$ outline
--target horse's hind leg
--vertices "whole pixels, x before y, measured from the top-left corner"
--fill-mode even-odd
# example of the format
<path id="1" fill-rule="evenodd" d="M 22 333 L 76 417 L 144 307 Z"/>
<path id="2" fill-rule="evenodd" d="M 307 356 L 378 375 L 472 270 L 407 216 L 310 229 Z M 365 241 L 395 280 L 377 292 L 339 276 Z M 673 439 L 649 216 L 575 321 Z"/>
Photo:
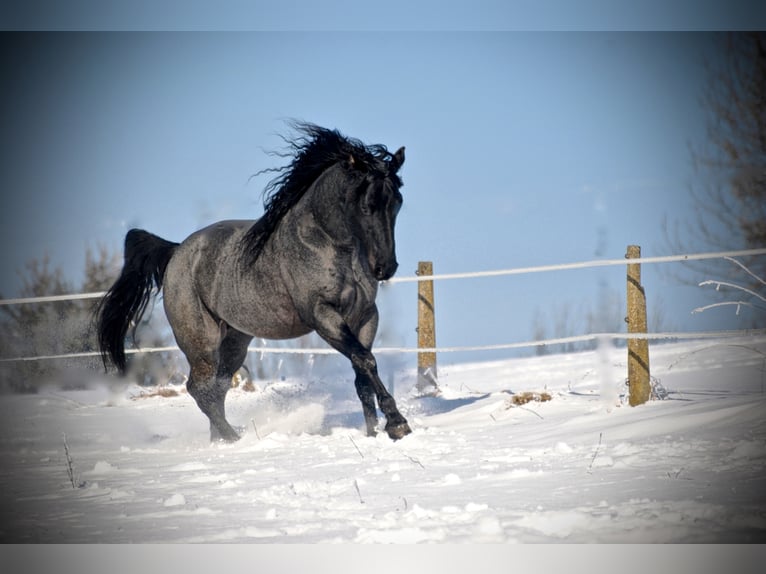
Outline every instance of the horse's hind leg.
<path id="1" fill-rule="evenodd" d="M 252 338 L 230 327 L 224 323 L 219 323 L 220 343 L 217 350 L 213 355 L 217 355 L 217 367 L 212 377 L 212 364 L 205 360 L 201 360 L 192 365 L 192 374 L 189 381 L 194 381 L 188 388 L 200 408 L 208 417 L 210 421 L 210 433 L 211 441 L 221 440 L 230 441 L 235 441 L 240 438 L 238 432 L 227 422 L 225 414 L 225 397 L 231 386 L 232 376 L 241 366 L 246 358 L 248 345 Z M 194 377 L 198 373 L 200 378 Z"/>
<path id="2" fill-rule="evenodd" d="M 218 440 L 235 441 L 239 439 L 239 435 L 228 422 L 225 415 L 225 398 L 231 383 L 230 380 L 222 379 L 217 376 L 218 365 L 216 360 L 211 360 L 206 357 L 198 356 L 190 360 L 191 366 L 190 376 L 187 385 L 188 392 L 195 400 L 199 408 L 208 418 L 210 422 L 210 433 L 211 441 Z"/>
<path id="3" fill-rule="evenodd" d="M 219 354 L 219 364 L 217 378 L 227 380 L 231 385 L 231 380 L 233 376 L 243 364 L 247 355 L 247 349 L 252 337 L 234 329 L 228 326 L 220 347 Z"/>
<path id="4" fill-rule="evenodd" d="M 225 412 L 225 397 L 231 386 L 232 376 L 243 364 L 251 337 L 236 330 L 221 322 L 217 327 L 219 332 L 217 348 L 211 355 L 215 361 L 208 361 L 202 353 L 192 365 L 191 373 L 187 388 L 203 412 L 210 419 L 210 433 L 211 441 L 222 440 L 231 442 L 240 439 L 239 435 L 226 419 Z"/>
<path id="5" fill-rule="evenodd" d="M 227 392 L 231 387 L 233 375 L 243 364 L 247 354 L 247 347 L 253 338 L 223 324 L 221 329 L 225 331 L 219 350 L 219 356 L 218 369 L 216 375 L 216 385 L 222 395 L 219 408 L 224 422 L 228 425 L 225 418 L 224 399 Z M 225 434 L 221 430 L 211 419 L 210 429 L 211 433 L 211 441 L 218 440 L 236 440 L 240 437 L 233 438 L 229 435 Z"/>
<path id="6" fill-rule="evenodd" d="M 187 383 L 187 390 L 210 422 L 211 440 L 222 439 L 228 441 L 238 440 L 239 436 L 225 418 L 225 398 L 231 384 L 231 375 L 226 380 L 218 375 L 228 370 L 239 354 L 232 352 L 228 344 L 224 345 L 227 338 L 227 330 L 226 325 L 217 320 L 206 311 L 200 301 L 193 296 L 190 289 L 189 294 L 185 293 L 172 295 L 165 293 L 165 309 L 179 346 L 186 356 L 190 366 L 190 374 Z"/>

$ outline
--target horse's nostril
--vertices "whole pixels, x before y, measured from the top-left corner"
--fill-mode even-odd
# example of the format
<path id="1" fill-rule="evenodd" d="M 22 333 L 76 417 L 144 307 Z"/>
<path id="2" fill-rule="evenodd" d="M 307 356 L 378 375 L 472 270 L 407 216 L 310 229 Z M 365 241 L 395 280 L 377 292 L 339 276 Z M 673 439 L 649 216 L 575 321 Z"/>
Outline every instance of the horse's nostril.
<path id="1" fill-rule="evenodd" d="M 373 270 L 373 274 L 377 280 L 384 281 L 389 279 L 393 276 L 399 266 L 396 262 L 389 266 L 380 265 L 376 265 Z"/>

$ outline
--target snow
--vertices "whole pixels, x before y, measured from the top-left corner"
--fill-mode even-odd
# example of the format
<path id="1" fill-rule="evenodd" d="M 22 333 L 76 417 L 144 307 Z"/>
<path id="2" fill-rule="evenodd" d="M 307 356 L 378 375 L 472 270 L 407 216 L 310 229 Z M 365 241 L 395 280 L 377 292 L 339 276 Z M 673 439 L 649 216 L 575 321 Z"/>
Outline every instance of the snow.
<path id="1" fill-rule="evenodd" d="M 651 346 L 651 370 L 668 396 L 633 409 L 625 403 L 626 350 L 610 348 L 589 352 L 440 367 L 441 397 L 418 398 L 409 394 L 415 383 L 413 370 L 396 371 L 396 399 L 415 432 L 402 440 L 367 436 L 349 367 L 337 375 L 264 382 L 259 393 L 233 389 L 226 400 L 229 419 L 244 429 L 243 439 L 234 444 L 209 444 L 207 422 L 187 393 L 168 398 L 147 396 L 146 389 L 103 381 L 75 391 L 46 386 L 36 395 L 0 395 L 0 458 L 0 542 L 95 542 L 438 543 L 461 542 L 766 542 L 766 371 L 766 337 Z M 550 393 L 552 400 L 513 406 L 511 395 L 527 391 Z M 65 439 L 77 485 L 74 489 L 68 474 Z"/>

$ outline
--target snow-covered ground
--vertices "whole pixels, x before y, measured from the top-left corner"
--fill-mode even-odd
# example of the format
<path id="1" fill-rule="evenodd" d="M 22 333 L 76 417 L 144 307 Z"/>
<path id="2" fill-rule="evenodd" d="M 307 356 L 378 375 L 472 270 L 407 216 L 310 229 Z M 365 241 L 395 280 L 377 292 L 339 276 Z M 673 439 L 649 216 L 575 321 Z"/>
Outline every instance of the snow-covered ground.
<path id="1" fill-rule="evenodd" d="M 366 437 L 350 372 L 340 376 L 279 380 L 252 394 L 235 388 L 226 400 L 229 419 L 247 430 L 237 444 L 209 444 L 206 420 L 189 396 L 141 397 L 148 390 L 105 382 L 69 392 L 49 385 L 34 395 L 0 396 L 0 542 L 393 542 L 766 542 L 766 337 L 651 346 L 652 372 L 669 395 L 635 409 L 623 404 L 626 352 L 622 349 L 443 367 L 440 372 L 441 398 L 412 398 L 413 371 L 396 372 L 396 399 L 415 432 L 401 441 Z M 553 400 L 512 406 L 512 392 L 547 391 Z M 67 451 L 73 465 L 75 489 L 68 474 Z"/>

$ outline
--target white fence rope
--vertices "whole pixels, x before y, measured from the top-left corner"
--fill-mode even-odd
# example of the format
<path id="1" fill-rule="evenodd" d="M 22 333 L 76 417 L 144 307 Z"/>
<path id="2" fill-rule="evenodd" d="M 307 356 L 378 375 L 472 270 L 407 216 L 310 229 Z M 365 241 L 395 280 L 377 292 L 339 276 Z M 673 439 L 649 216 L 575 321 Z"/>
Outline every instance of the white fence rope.
<path id="1" fill-rule="evenodd" d="M 761 255 L 766 255 L 766 248 L 708 253 L 635 258 L 637 259 L 614 259 L 594 260 L 572 263 L 507 269 L 422 276 L 393 277 L 384 283 L 390 284 L 431 280 L 441 280 L 488 277 L 523 274 L 588 268 L 592 267 L 625 266 L 628 262 L 642 264 L 678 262 Z M 79 294 L 46 296 L 10 299 L 0 299 L 0 306 L 91 299 L 104 297 L 105 291 Z"/>
<path id="2" fill-rule="evenodd" d="M 586 268 L 625 265 L 629 262 L 641 264 L 692 261 L 730 257 L 740 257 L 766 254 L 766 248 L 697 254 L 648 257 L 629 259 L 613 259 L 595 260 L 573 263 L 509 269 L 447 274 L 437 274 L 430 276 L 421 276 L 394 278 L 389 279 L 387 283 L 394 283 L 415 282 L 429 280 L 441 280 L 501 276 Z"/>
<path id="3" fill-rule="evenodd" d="M 428 348 L 408 347 L 381 347 L 373 349 L 376 354 L 409 353 L 418 353 L 422 352 L 443 353 L 507 350 L 592 341 L 601 339 L 616 340 L 644 339 L 649 340 L 683 340 L 745 338 L 757 336 L 766 336 L 766 329 L 752 329 L 748 330 L 691 332 L 633 333 L 596 333 L 550 339 L 489 345 Z M 316 348 L 247 347 L 249 352 L 263 354 L 339 355 L 337 351 L 329 347 Z M 102 356 L 96 351 L 53 355 L 7 358 L 0 359 L 0 363 L 97 357 Z M 126 349 L 125 354 L 138 354 L 180 351 L 177 346 L 153 347 Z"/>
<path id="4" fill-rule="evenodd" d="M 375 353 L 412 353 L 429 352 L 438 353 L 506 350 L 593 341 L 601 339 L 618 340 L 640 339 L 653 340 L 685 340 L 742 337 L 766 335 L 766 329 L 727 331 L 647 333 L 600 333 L 541 340 L 489 345 L 428 348 L 406 347 L 381 347 L 375 349 Z M 489 271 L 391 278 L 387 283 L 395 283 L 499 276 L 622 265 L 629 263 L 663 263 L 762 255 L 766 255 L 766 248 L 709 253 L 622 259 L 596 260 L 574 263 Z M 90 299 L 103 297 L 105 292 L 88 293 L 0 300 L 0 306 Z M 337 354 L 336 350 L 329 348 L 297 348 L 249 347 L 247 351 L 262 354 Z M 0 358 L 0 363 L 75 358 L 100 357 L 99 351 L 76 353 L 8 358 Z M 179 351 L 178 346 L 166 346 L 125 350 L 126 354 L 166 352 Z"/>
<path id="5" fill-rule="evenodd" d="M 4 306 L 39 303 L 54 302 L 73 300 L 81 300 L 99 298 L 103 297 L 107 292 L 90 292 L 92 293 L 72 294 L 68 294 L 11 299 L 0 299 L 0 306 Z"/>

